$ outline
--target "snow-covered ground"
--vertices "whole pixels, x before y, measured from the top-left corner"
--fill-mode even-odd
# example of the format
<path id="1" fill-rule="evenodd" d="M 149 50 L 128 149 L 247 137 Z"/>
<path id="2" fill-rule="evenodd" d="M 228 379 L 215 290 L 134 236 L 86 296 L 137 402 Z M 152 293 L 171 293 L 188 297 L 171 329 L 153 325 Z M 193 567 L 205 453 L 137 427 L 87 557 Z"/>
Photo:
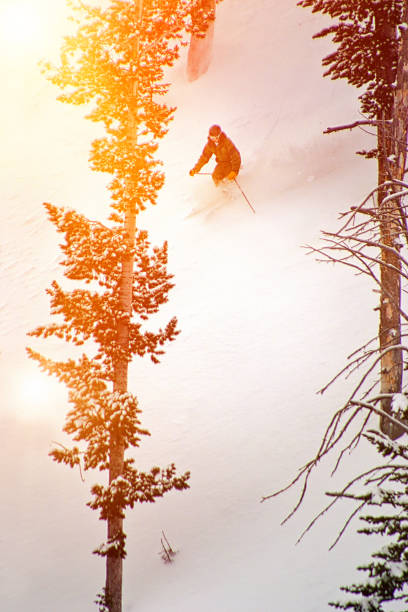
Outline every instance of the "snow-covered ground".
<path id="1" fill-rule="evenodd" d="M 370 146 L 370 137 L 359 132 L 322 136 L 323 128 L 357 118 L 356 92 L 344 83 L 322 80 L 320 60 L 331 48 L 328 41 L 312 41 L 312 36 L 325 22 L 296 6 L 295 0 L 226 0 L 218 7 L 212 64 L 206 76 L 190 84 L 186 77 L 185 55 L 169 75 L 173 83 L 168 99 L 179 109 L 160 150 L 167 179 L 157 207 L 140 215 L 139 225 L 148 228 L 153 242 L 169 241 L 169 266 L 177 282 L 162 317 L 177 315 L 182 332 L 158 366 L 142 361 L 132 364 L 130 385 L 144 411 L 144 424 L 152 433 L 136 454 L 141 469 L 174 461 L 181 471 L 192 471 L 191 491 L 168 496 L 156 504 L 137 508 L 127 516 L 128 556 L 125 562 L 124 610 L 148 612 L 318 612 L 327 609 L 327 601 L 338 596 L 338 586 L 354 578 L 354 567 L 367 557 L 368 544 L 350 532 L 330 554 L 328 548 L 342 524 L 342 512 L 331 513 L 298 547 L 294 544 L 301 530 L 324 503 L 324 490 L 336 486 L 328 481 L 328 466 L 315 476 L 303 510 L 282 528 L 279 523 L 296 502 L 294 492 L 260 505 L 260 497 L 286 484 L 315 450 L 330 413 L 342 401 L 347 384 L 342 382 L 322 397 L 315 394 L 343 364 L 346 355 L 376 333 L 375 296 L 367 285 L 346 271 L 317 264 L 301 246 L 319 243 L 319 230 L 335 228 L 338 213 L 362 198 L 375 182 L 375 165 L 354 155 L 354 150 Z M 47 456 L 52 440 L 65 442 L 61 430 L 66 406 L 65 389 L 41 376 L 25 356 L 26 332 L 48 319 L 48 303 L 44 290 L 60 274 L 58 240 L 40 205 L 44 201 L 73 207 L 92 218 L 106 219 L 108 212 L 107 178 L 90 172 L 87 161 L 89 144 L 99 129 L 83 119 L 83 111 L 56 103 L 56 92 L 35 67 L 38 57 L 52 58 L 66 24 L 63 3 L 37 0 L 37 9 L 47 24 L 48 35 L 40 38 L 33 50 L 1 41 L 2 116 L 1 187 L 0 365 L 2 462 L 0 608 L 12 612 L 90 611 L 104 580 L 104 563 L 90 553 L 104 538 L 104 526 L 85 505 L 94 474 L 83 485 L 78 474 L 53 463 Z M 200 154 L 210 124 L 219 122 L 242 152 L 243 168 L 238 179 L 257 212 L 253 214 L 237 189 L 233 199 L 221 200 L 208 177 L 187 175 Z M 173 565 L 164 565 L 158 554 L 162 529 L 177 553 Z M 368 449 L 359 449 L 344 468 L 349 471 L 369 461 Z M 42 347 L 44 353 L 59 349 L 52 342 Z M 193 208 L 206 209 L 189 218 Z"/>

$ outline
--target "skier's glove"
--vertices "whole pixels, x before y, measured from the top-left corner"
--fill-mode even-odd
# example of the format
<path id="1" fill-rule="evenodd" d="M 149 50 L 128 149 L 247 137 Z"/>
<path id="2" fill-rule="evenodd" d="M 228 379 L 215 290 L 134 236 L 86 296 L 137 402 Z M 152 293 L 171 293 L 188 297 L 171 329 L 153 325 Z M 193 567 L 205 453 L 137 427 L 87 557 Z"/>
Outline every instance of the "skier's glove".
<path id="1" fill-rule="evenodd" d="M 189 172 L 190 176 L 194 176 L 197 172 L 198 171 L 194 168 L 192 168 Z"/>
<path id="2" fill-rule="evenodd" d="M 234 180 L 236 178 L 237 174 L 235 171 L 232 171 L 228 174 L 227 179 L 230 180 Z"/>

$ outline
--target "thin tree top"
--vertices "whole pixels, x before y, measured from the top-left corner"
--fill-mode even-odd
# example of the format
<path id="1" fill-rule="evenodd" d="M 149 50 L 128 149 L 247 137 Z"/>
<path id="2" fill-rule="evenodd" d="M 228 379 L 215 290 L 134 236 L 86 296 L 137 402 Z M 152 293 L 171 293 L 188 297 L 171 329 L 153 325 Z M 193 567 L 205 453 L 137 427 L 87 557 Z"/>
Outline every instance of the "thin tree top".
<path id="1" fill-rule="evenodd" d="M 359 88 L 365 86 L 365 92 L 360 96 L 362 113 L 371 118 L 389 117 L 392 110 L 394 85 L 396 74 L 399 39 L 399 28 L 402 20 L 403 0 L 302 0 L 297 4 L 302 7 L 311 7 L 313 12 L 322 12 L 338 22 L 317 33 L 314 38 L 333 35 L 333 41 L 337 46 L 336 51 L 325 57 L 322 64 L 328 68 L 324 74 L 334 79 L 345 78 L 351 84 Z"/>
<path id="2" fill-rule="evenodd" d="M 164 81 L 164 72 L 178 57 L 187 32 L 206 29 L 215 14 L 198 0 L 145 0 L 138 2 L 125 2 L 121 0 L 111 0 L 105 9 L 81 2 L 70 2 L 75 15 L 76 33 L 66 37 L 61 50 L 59 66 L 44 63 L 44 69 L 50 81 L 63 91 L 58 97 L 60 101 L 77 105 L 86 104 L 89 110 L 87 119 L 104 124 L 106 136 L 93 141 L 90 156 L 91 165 L 94 170 L 109 173 L 114 177 L 110 185 L 114 209 L 118 212 L 111 217 L 120 223 L 125 210 L 143 211 L 146 203 L 156 204 L 157 193 L 164 181 L 159 162 L 154 156 L 158 146 L 158 140 L 164 136 L 175 109 L 158 101 L 168 90 L 169 84 Z M 197 21 L 197 12 L 203 16 Z M 194 27 L 192 14 L 194 8 Z"/>

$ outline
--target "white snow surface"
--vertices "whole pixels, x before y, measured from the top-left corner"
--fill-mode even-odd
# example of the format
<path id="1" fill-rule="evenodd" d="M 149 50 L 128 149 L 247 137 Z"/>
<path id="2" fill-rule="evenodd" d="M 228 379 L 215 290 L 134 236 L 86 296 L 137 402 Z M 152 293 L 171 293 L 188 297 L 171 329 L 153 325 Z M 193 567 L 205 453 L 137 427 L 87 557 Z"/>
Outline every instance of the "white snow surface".
<path id="1" fill-rule="evenodd" d="M 355 579 L 355 566 L 365 560 L 373 545 L 350 530 L 333 551 L 327 552 L 350 505 L 328 514 L 297 547 L 297 536 L 325 502 L 324 490 L 335 490 L 347 476 L 373 459 L 368 447 L 358 449 L 335 478 L 329 481 L 330 469 L 324 465 L 312 480 L 303 509 L 281 528 L 280 523 L 296 502 L 295 491 L 261 504 L 261 497 L 283 486 L 314 453 L 331 414 L 342 402 L 351 383 L 341 382 L 322 396 L 315 394 L 343 365 L 346 356 L 377 332 L 376 297 L 365 281 L 342 269 L 318 264 L 301 245 L 319 243 L 319 229 L 335 229 L 339 212 L 360 201 L 375 184 L 375 163 L 356 156 L 354 151 L 373 146 L 373 137 L 361 131 L 322 135 L 325 127 L 358 119 L 357 91 L 343 83 L 322 79 L 321 58 L 333 49 L 328 41 L 313 41 L 311 36 L 327 23 L 289 0 L 226 0 L 218 6 L 212 63 L 206 75 L 191 84 L 186 77 L 186 54 L 167 76 L 173 83 L 167 99 L 179 108 L 160 149 L 167 180 L 156 207 L 140 215 L 139 226 L 149 229 L 153 244 L 169 241 L 169 267 L 177 283 L 159 320 L 177 315 L 182 332 L 158 365 L 140 360 L 131 365 L 130 390 L 138 396 L 144 424 L 152 434 L 134 454 L 141 469 L 175 462 L 180 471 L 191 470 L 191 489 L 129 511 L 126 522 L 128 556 L 125 562 L 124 611 L 159 612 L 319 612 L 340 595 L 338 587 Z M 0 353 L 2 462 L 0 593 L 1 608 L 10 612 L 91 611 L 104 582 L 104 562 L 90 553 L 105 538 L 104 525 L 85 505 L 98 474 L 87 474 L 83 484 L 79 473 L 53 463 L 47 455 L 53 441 L 68 443 L 61 430 L 67 406 L 65 389 L 39 372 L 25 356 L 26 343 L 48 355 L 67 356 L 67 347 L 53 340 L 43 343 L 26 337 L 27 331 L 50 320 L 45 287 L 61 276 L 59 240 L 41 205 L 43 201 L 72 207 L 91 218 L 104 221 L 109 213 L 108 177 L 90 172 L 87 151 L 99 128 L 84 120 L 84 109 L 59 104 L 56 91 L 41 75 L 35 61 L 54 56 L 66 24 L 62 2 L 36 0 L 51 33 L 32 54 L 2 49 L 1 241 Z M 221 198 L 208 176 L 189 176 L 212 123 L 219 123 L 242 152 L 243 168 L 237 179 L 256 210 L 253 214 L 238 190 L 233 197 Z M 177 554 L 173 564 L 164 564 L 159 556 L 162 529 Z M 204 209 L 189 218 L 192 209 Z"/>
<path id="2" fill-rule="evenodd" d="M 408 403 L 408 399 L 404 394 L 400 393 L 397 393 L 393 395 L 392 400 L 392 405 L 393 411 L 394 409 L 397 414 L 400 410 L 401 412 L 407 409 Z"/>

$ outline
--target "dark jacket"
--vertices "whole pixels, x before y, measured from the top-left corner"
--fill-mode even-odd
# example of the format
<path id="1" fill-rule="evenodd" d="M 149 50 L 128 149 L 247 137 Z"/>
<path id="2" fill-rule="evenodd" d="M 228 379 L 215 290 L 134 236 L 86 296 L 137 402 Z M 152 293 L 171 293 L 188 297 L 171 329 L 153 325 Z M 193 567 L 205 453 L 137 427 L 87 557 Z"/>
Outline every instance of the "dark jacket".
<path id="1" fill-rule="evenodd" d="M 202 167 L 208 162 L 213 154 L 215 155 L 217 164 L 226 164 L 230 165 L 230 170 L 238 173 L 241 165 L 241 157 L 239 151 L 225 133 L 222 131 L 217 145 L 209 138 L 204 148 L 200 157 L 195 166 L 195 171 L 199 172 Z"/>

